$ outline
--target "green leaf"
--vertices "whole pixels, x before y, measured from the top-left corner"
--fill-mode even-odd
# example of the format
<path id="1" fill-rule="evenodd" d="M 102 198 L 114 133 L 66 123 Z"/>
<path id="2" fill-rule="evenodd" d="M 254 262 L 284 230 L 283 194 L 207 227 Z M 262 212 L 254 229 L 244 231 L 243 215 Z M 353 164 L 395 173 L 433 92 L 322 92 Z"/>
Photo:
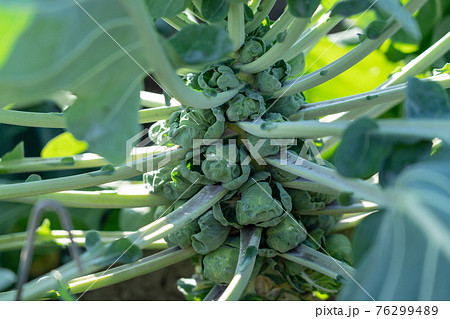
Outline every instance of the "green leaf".
<path id="1" fill-rule="evenodd" d="M 104 156 L 113 163 L 123 163 L 127 157 L 124 148 L 127 139 L 136 134 L 139 130 L 137 111 L 139 107 L 139 85 L 145 74 L 144 69 L 148 68 L 138 32 L 142 22 L 136 20 L 125 6 L 136 5 L 138 3 L 127 4 L 118 0 L 83 1 L 82 6 L 90 15 L 83 11 L 76 2 L 64 3 L 57 1 L 34 1 L 2 3 L 1 10 L 16 15 L 20 12 L 25 12 L 31 17 L 24 26 L 23 17 L 12 20 L 8 28 L 21 31 L 13 33 L 15 38 L 6 42 L 7 47 L 3 49 L 9 52 L 7 60 L 0 64 L 0 105 L 15 103 L 28 103 L 47 99 L 55 93 L 63 90 L 71 92 L 78 98 L 67 111 L 67 127 L 76 139 L 88 142 L 92 151 Z M 93 21 L 91 17 L 109 33 L 108 35 Z M 52 11 L 48 9 L 51 4 Z"/>
<path id="2" fill-rule="evenodd" d="M 115 261 L 123 263 L 130 263 L 134 262 L 138 260 L 142 257 L 142 250 L 137 246 L 132 243 L 129 239 L 125 238 L 121 238 L 112 242 L 109 248 L 107 249 L 106 254 L 110 259 L 111 261 L 115 262 Z"/>
<path id="3" fill-rule="evenodd" d="M 389 194 L 392 199 L 381 219 L 378 223 L 376 238 L 359 263 L 355 282 L 347 282 L 340 296 L 340 300 L 369 300 L 373 298 L 378 301 L 387 300 L 448 300 L 450 296 L 450 287 L 446 279 L 450 268 L 450 249 L 448 243 L 450 239 L 450 215 L 448 211 L 450 200 L 448 193 L 448 186 L 450 182 L 450 157 L 448 152 L 441 157 L 415 165 L 403 172 L 397 179 L 394 186 L 389 189 Z M 364 240 L 364 232 L 357 232 L 358 237 L 354 241 Z M 357 286 L 361 285 L 369 293 L 371 298 Z"/>
<path id="4" fill-rule="evenodd" d="M 341 143 L 336 150 L 334 163 L 339 173 L 344 176 L 349 177 L 356 177 L 365 179 L 370 177 L 377 172 L 381 163 L 390 152 L 390 147 L 386 147 L 387 138 L 371 134 L 379 128 L 374 121 L 367 119 L 361 119 L 350 125 L 344 134 Z"/>
<path id="5" fill-rule="evenodd" d="M 220 0 L 203 0 L 201 3 L 201 13 L 202 17 L 206 19 L 208 22 L 215 23 L 219 22 L 225 19 L 228 13 L 229 6 L 229 2 L 225 0 L 226 1 Z"/>
<path id="6" fill-rule="evenodd" d="M 228 37 L 227 32 L 218 26 L 198 25 L 191 25 L 182 29 L 169 39 L 169 43 L 175 51 L 182 63 L 190 65 L 203 64 L 207 64 L 212 63 L 224 57 L 233 50 L 233 45 L 231 41 Z"/>
<path id="7" fill-rule="evenodd" d="M 41 157 L 45 158 L 58 157 L 62 157 L 75 155 L 83 152 L 87 149 L 88 145 L 86 142 L 76 140 L 71 133 L 65 132 L 55 137 L 48 142 L 43 148 L 41 153 Z"/>
<path id="8" fill-rule="evenodd" d="M 311 17 L 316 10 L 319 5 L 321 1 L 319 0 L 287 0 L 288 8 L 293 16 L 303 18 L 307 18 Z"/>
<path id="9" fill-rule="evenodd" d="M 86 231 L 85 240 L 85 246 L 87 250 L 91 250 L 97 248 L 95 247 L 100 247 L 103 245 L 101 239 L 100 235 L 98 231 L 91 230 L 87 232 Z"/>
<path id="10" fill-rule="evenodd" d="M 22 141 L 14 147 L 14 149 L 9 152 L 8 152 L 2 156 L 1 160 L 2 162 L 9 161 L 18 160 L 23 159 L 25 155 L 24 152 L 24 142 Z"/>
<path id="11" fill-rule="evenodd" d="M 421 32 L 419 27 L 416 21 L 412 15 L 405 10 L 400 1 L 396 0 L 369 0 L 373 3 L 381 10 L 386 13 L 395 18 L 396 21 L 402 25 L 403 30 L 410 34 L 413 39 L 420 40 L 421 38 Z"/>
<path id="12" fill-rule="evenodd" d="M 367 28 L 366 27 L 365 33 L 367 37 L 368 38 L 372 40 L 377 39 L 388 26 L 389 24 L 384 20 L 376 20 L 372 22 L 371 22 Z"/>
<path id="13" fill-rule="evenodd" d="M 438 83 L 427 81 L 422 81 L 416 78 L 409 78 L 408 83 L 405 105 L 405 111 L 408 118 L 450 118 L 450 108 L 448 96 L 446 92 Z"/>
<path id="14" fill-rule="evenodd" d="M 15 273 L 11 270 L 6 268 L 0 268 L 0 291 L 2 291 L 8 288 L 16 282 L 16 277 Z"/>
<path id="15" fill-rule="evenodd" d="M 148 10 L 150 14 L 153 18 L 166 17 L 171 17 L 183 12 L 186 8 L 191 2 L 191 0 L 145 0 Z"/>
<path id="16" fill-rule="evenodd" d="M 348 0 L 337 3 L 333 9 L 332 12 L 331 16 L 338 15 L 346 16 L 346 17 L 355 15 L 356 14 L 363 12 L 369 8 L 371 4 L 368 0 Z"/>

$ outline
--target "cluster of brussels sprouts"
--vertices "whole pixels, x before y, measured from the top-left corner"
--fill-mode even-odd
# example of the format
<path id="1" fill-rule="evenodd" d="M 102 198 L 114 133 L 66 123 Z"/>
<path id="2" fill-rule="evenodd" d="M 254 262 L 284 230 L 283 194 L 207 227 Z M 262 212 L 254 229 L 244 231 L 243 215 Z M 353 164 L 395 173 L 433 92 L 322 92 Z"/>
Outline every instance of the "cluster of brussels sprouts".
<path id="1" fill-rule="evenodd" d="M 341 284 L 335 280 L 313 270 L 298 265 L 278 256 L 302 244 L 317 250 L 325 248 L 331 256 L 348 264 L 352 264 L 352 253 L 350 241 L 343 234 L 330 234 L 340 215 L 301 215 L 323 209 L 327 205 L 336 200 L 337 196 L 294 189 L 284 188 L 281 183 L 295 180 L 296 176 L 271 166 L 256 166 L 253 161 L 248 160 L 249 154 L 238 138 L 237 144 L 223 140 L 220 148 L 216 143 L 200 148 L 200 164 L 195 166 L 194 151 L 189 152 L 181 162 L 167 165 L 160 169 L 143 175 L 149 193 L 162 195 L 171 200 L 177 200 L 174 210 L 206 185 L 220 184 L 229 191 L 225 197 L 202 216 L 165 238 L 169 244 L 186 248 L 191 246 L 199 255 L 199 274 L 195 275 L 202 283 L 202 289 L 192 290 L 190 294 L 202 295 L 206 287 L 216 284 L 227 284 L 232 280 L 239 257 L 239 229 L 247 225 L 253 225 L 264 228 L 258 255 L 247 297 L 269 299 L 308 299 L 313 291 L 330 294 L 337 292 Z M 255 74 L 244 74 L 232 67 L 236 63 L 248 63 L 265 53 L 268 47 L 260 37 L 252 34 L 243 46 L 237 59 L 209 66 L 197 74 L 189 74 L 186 78 L 188 85 L 210 96 L 234 88 L 241 88 L 239 93 L 225 105 L 211 109 L 185 108 L 172 114 L 169 120 L 158 121 L 150 129 L 149 136 L 154 143 L 161 145 L 179 145 L 185 148 L 193 148 L 193 139 L 221 139 L 228 123 L 253 120 L 259 118 L 266 122 L 289 121 L 289 117 L 298 111 L 306 101 L 301 93 L 271 101 L 271 93 L 279 89 L 290 76 L 291 65 L 282 59 L 262 72 Z M 273 145 L 267 140 L 258 151 L 261 157 L 279 154 L 280 146 Z M 244 138 L 254 145 L 258 142 L 259 138 L 250 134 L 241 132 L 240 138 Z M 162 210 L 156 210 L 155 218 L 160 217 Z M 302 141 L 299 145 L 289 150 L 296 153 Z"/>

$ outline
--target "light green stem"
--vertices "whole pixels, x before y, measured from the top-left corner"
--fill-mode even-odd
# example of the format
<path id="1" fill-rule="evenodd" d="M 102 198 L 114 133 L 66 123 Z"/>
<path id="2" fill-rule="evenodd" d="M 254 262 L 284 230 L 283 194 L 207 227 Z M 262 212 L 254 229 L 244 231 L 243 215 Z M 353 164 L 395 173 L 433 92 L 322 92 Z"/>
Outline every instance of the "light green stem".
<path id="1" fill-rule="evenodd" d="M 285 162 L 275 157 L 266 157 L 265 160 L 268 164 L 276 167 L 290 173 L 327 186 L 335 189 L 341 192 L 349 192 L 353 193 L 355 198 L 367 200 L 376 203 L 381 206 L 385 206 L 387 202 L 386 196 L 379 186 L 363 180 L 347 178 L 340 175 L 334 170 L 305 160 L 298 157 L 291 152 L 287 152 L 287 158 Z"/>
<path id="2" fill-rule="evenodd" d="M 244 11 L 244 7 L 243 3 L 237 2 L 229 2 L 228 21 L 228 31 L 229 37 L 233 43 L 233 51 L 237 51 L 244 44 L 245 38 L 245 30 Z"/>
<path id="3" fill-rule="evenodd" d="M 262 4 L 259 7 L 259 9 L 255 15 L 253 20 L 249 22 L 247 22 L 245 26 L 245 30 L 246 34 L 248 34 L 255 30 L 263 21 L 268 15 L 274 6 L 276 2 L 276 0 L 263 0 Z"/>
<path id="4" fill-rule="evenodd" d="M 50 244 L 56 244 L 63 247 L 69 246 L 71 242 L 67 231 L 63 230 L 52 230 L 49 235 L 37 235 L 36 240 L 34 243 L 35 246 L 44 246 Z M 25 244 L 27 236 L 27 232 L 22 232 L 20 233 L 15 233 L 3 235 L 0 235 L 0 252 L 21 249 Z M 99 233 L 101 237 L 102 243 L 106 244 L 123 237 L 131 234 L 133 232 L 111 231 L 100 231 Z M 85 246 L 85 241 L 86 231 L 76 230 L 72 230 L 71 234 L 76 244 L 81 246 Z M 144 247 L 147 249 L 153 249 L 158 250 L 167 248 L 167 242 L 161 240 Z"/>
<path id="5" fill-rule="evenodd" d="M 166 250 L 144 258 L 133 263 L 119 266 L 109 270 L 73 279 L 69 283 L 70 292 L 74 294 L 82 293 L 108 286 L 134 278 L 144 275 L 169 266 L 192 257 L 196 255 L 195 251 L 191 248 L 181 249 L 173 247 Z"/>
<path id="6" fill-rule="evenodd" d="M 324 123 L 312 120 L 305 120 L 306 121 L 269 123 L 269 127 L 264 129 L 264 124 L 253 124 L 250 122 L 241 122 L 236 124 L 242 129 L 250 134 L 265 138 L 316 138 L 328 136 L 341 136 L 352 122 L 348 121 L 340 121 L 328 123 Z M 385 119 L 377 121 L 378 129 L 376 134 L 389 135 L 396 135 L 410 137 L 416 137 L 433 139 L 437 137 L 449 141 L 450 139 L 450 120 L 444 119 L 411 119 L 407 120 L 403 119 Z"/>
<path id="7" fill-rule="evenodd" d="M 371 212 L 378 210 L 378 205 L 368 202 L 360 202 L 356 203 L 346 206 L 342 206 L 337 204 L 333 204 L 327 205 L 324 209 L 317 211 L 309 212 L 295 211 L 296 214 L 303 215 L 332 215 L 351 214 Z"/>
<path id="8" fill-rule="evenodd" d="M 0 124 L 6 124 L 31 127 L 56 128 L 66 128 L 67 126 L 64 113 L 43 113 L 19 111 L 0 109 Z M 163 106 L 161 107 L 156 107 L 149 109 L 140 110 L 138 113 L 139 119 L 139 123 L 143 124 L 147 123 L 151 123 L 159 120 L 168 119 L 172 113 L 181 109 L 181 106 L 171 106 L 169 107 Z"/>
<path id="9" fill-rule="evenodd" d="M 37 172 L 61 170 L 81 169 L 99 167 L 109 164 L 105 159 L 95 154 L 86 153 L 67 157 L 43 158 L 35 157 L 25 158 L 18 160 L 4 161 L 0 161 L 0 174 L 9 174 L 33 172 Z"/>
<path id="10" fill-rule="evenodd" d="M 407 84 L 406 83 L 384 88 L 377 89 L 367 92 L 345 97 L 327 101 L 303 105 L 300 111 L 290 117 L 292 121 L 303 119 L 305 120 L 314 119 L 328 115 L 348 111 L 355 110 L 368 111 L 368 109 L 377 110 L 378 108 L 372 108 L 372 106 L 383 104 L 387 102 L 392 103 L 397 103 L 404 99 L 406 94 Z M 427 78 L 422 80 L 436 82 L 445 88 L 450 88 L 450 74 L 443 74 L 441 75 Z"/>
<path id="11" fill-rule="evenodd" d="M 319 21 L 310 28 L 304 34 L 291 48 L 284 53 L 283 59 L 288 60 L 292 59 L 302 52 L 309 48 L 316 43 L 326 35 L 333 28 L 340 22 L 343 20 L 343 17 L 337 15 L 329 18 L 329 13 L 319 19 Z"/>
<path id="12" fill-rule="evenodd" d="M 283 55 L 297 40 L 309 24 L 310 18 L 296 18 L 288 30 L 286 37 L 282 42 L 278 42 L 263 55 L 254 61 L 250 63 L 242 65 L 235 65 L 239 68 L 241 72 L 252 73 L 257 73 L 262 71 L 266 69 L 272 65 L 279 60 Z"/>
<path id="13" fill-rule="evenodd" d="M 135 19 L 140 35 L 143 40 L 143 46 L 147 53 L 148 63 L 151 65 L 156 78 L 162 87 L 166 88 L 169 94 L 182 104 L 188 106 L 207 109 L 219 106 L 231 99 L 238 93 L 239 89 L 233 89 L 225 92 L 219 93 L 214 97 L 207 96 L 201 92 L 194 90 L 187 86 L 185 82 L 177 75 L 164 49 L 159 36 L 150 18 L 147 13 L 146 7 L 143 0 L 139 0 L 132 3 L 124 2 L 128 10 Z"/>
<path id="14" fill-rule="evenodd" d="M 295 17 L 291 14 L 289 10 L 285 10 L 283 14 L 271 25 L 271 29 L 262 37 L 262 39 L 266 44 L 270 44 L 276 39 L 277 35 L 285 31 L 291 24 L 294 21 Z"/>
<path id="15" fill-rule="evenodd" d="M 251 227 L 247 227 L 241 230 L 240 237 L 240 248 L 238 261 L 233 279 L 219 299 L 219 301 L 238 301 L 247 286 L 253 271 L 261 238 L 262 228 L 253 226 Z M 246 256 L 251 249 L 255 250 L 253 256 Z"/>
<path id="16" fill-rule="evenodd" d="M 146 163 L 147 167 L 155 167 L 169 156 L 172 161 L 183 159 L 188 151 L 188 149 L 178 149 L 173 151 L 161 154 L 154 157 L 150 157 L 128 164 L 131 166 L 123 165 L 115 168 L 115 171 L 111 174 L 104 174 L 100 171 L 46 180 L 14 184 L 0 185 L 0 200 L 39 195 L 58 192 L 60 191 L 71 190 L 95 186 L 119 180 L 131 178 L 142 174 L 142 172 L 134 168 Z"/>
<path id="17" fill-rule="evenodd" d="M 354 49 L 335 61 L 320 69 L 304 76 L 286 82 L 284 86 L 273 94 L 273 98 L 299 93 L 319 85 L 337 76 L 350 68 L 367 56 L 381 45 L 386 40 L 397 32 L 401 28 L 401 24 L 390 17 L 389 21 L 389 25 L 378 38 L 373 40 L 367 38 Z M 424 5 L 428 0 L 410 0 L 405 6 L 405 8 L 408 12 L 413 13 Z"/>
<path id="18" fill-rule="evenodd" d="M 150 194 L 124 194 L 112 193 L 109 191 L 66 191 L 57 193 L 47 194 L 10 199 L 6 199 L 5 201 L 10 202 L 33 204 L 39 200 L 45 199 L 56 201 L 67 207 L 92 208 L 101 208 L 106 209 L 121 208 L 152 207 L 166 205 L 168 205 L 172 202 L 161 196 Z"/>

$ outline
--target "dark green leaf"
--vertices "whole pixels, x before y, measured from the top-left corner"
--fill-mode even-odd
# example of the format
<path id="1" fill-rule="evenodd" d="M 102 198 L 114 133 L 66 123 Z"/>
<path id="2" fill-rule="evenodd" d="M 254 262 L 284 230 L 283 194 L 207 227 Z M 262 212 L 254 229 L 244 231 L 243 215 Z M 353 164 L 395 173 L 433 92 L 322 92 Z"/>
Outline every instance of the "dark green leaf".
<path id="1" fill-rule="evenodd" d="M 9 152 L 5 153 L 1 159 L 2 162 L 15 160 L 19 160 L 24 158 L 24 145 L 23 141 L 22 141 L 14 147 L 14 149 Z"/>
<path id="2" fill-rule="evenodd" d="M 350 16 L 363 12 L 368 9 L 371 5 L 371 3 L 367 0 L 348 0 L 337 3 L 337 5 L 333 8 L 331 16 L 335 15 Z"/>
<path id="3" fill-rule="evenodd" d="M 215 23 L 219 22 L 225 19 L 227 15 L 229 6 L 229 2 L 225 0 L 203 0 L 201 4 L 201 14 L 203 18 L 210 22 Z"/>
<path id="4" fill-rule="evenodd" d="M 178 55 L 178 56 L 182 63 L 190 65 L 214 63 L 214 62 L 225 56 L 233 50 L 233 45 L 231 41 L 227 36 L 227 32 L 218 26 L 198 25 L 191 25 L 182 29 L 169 39 L 169 43 Z"/>
<path id="5" fill-rule="evenodd" d="M 387 138 L 371 134 L 379 128 L 374 121 L 367 119 L 361 119 L 350 125 L 343 135 L 342 142 L 338 147 L 335 154 L 335 166 L 340 174 L 347 177 L 356 177 L 365 179 L 370 177 L 378 171 L 381 163 L 390 152 L 390 147 L 386 146 Z"/>
<path id="6" fill-rule="evenodd" d="M 359 263 L 358 272 L 355 278 L 358 286 L 353 282 L 347 282 L 340 296 L 340 300 L 369 300 L 373 298 L 378 301 L 387 300 L 448 300 L 450 296 L 450 286 L 446 280 L 450 266 L 450 251 L 448 243 L 450 239 L 450 215 L 447 210 L 450 205 L 448 193 L 448 186 L 450 182 L 450 158 L 447 152 L 440 158 L 417 164 L 404 171 L 396 180 L 394 186 L 390 188 L 389 193 L 392 199 L 378 224 L 378 231 L 372 245 Z M 364 287 L 365 291 L 360 290 L 359 285 Z"/>
<path id="7" fill-rule="evenodd" d="M 190 4 L 191 0 L 145 0 L 147 6 L 150 14 L 153 18 L 166 17 L 171 17 L 176 15 L 184 11 L 189 4 Z"/>
<path id="8" fill-rule="evenodd" d="M 372 22 L 371 22 L 367 28 L 366 29 L 365 34 L 368 38 L 373 40 L 378 38 L 382 33 L 387 28 L 389 24 L 384 20 L 376 20 Z"/>
<path id="9" fill-rule="evenodd" d="M 438 83 L 427 81 L 422 81 L 416 78 L 410 78 L 408 82 L 407 92 L 405 104 L 406 114 L 409 118 L 450 118 L 450 108 L 448 96 L 446 92 Z"/>
<path id="10" fill-rule="evenodd" d="M 85 239 L 85 247 L 89 250 L 91 250 L 97 247 L 102 246 L 102 243 L 100 235 L 98 231 L 91 230 L 91 231 L 86 232 Z"/>
<path id="11" fill-rule="evenodd" d="M 311 17 L 316 10 L 319 5 L 321 1 L 319 0 L 287 0 L 288 8 L 293 16 L 303 18 L 307 18 Z"/>

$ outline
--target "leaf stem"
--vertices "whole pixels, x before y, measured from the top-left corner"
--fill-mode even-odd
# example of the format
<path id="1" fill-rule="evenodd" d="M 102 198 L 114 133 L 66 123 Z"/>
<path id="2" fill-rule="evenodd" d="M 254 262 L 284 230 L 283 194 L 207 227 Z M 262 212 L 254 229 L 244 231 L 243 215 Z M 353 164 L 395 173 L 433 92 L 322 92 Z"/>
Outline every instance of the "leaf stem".
<path id="1" fill-rule="evenodd" d="M 271 29 L 262 37 L 262 39 L 266 44 L 267 45 L 272 43 L 280 33 L 284 32 L 291 24 L 294 21 L 295 17 L 291 14 L 289 10 L 285 10 L 281 16 L 271 25 Z"/>
<path id="2" fill-rule="evenodd" d="M 257 73 L 262 71 L 266 69 L 279 60 L 280 60 L 283 55 L 297 40 L 309 24 L 310 18 L 296 18 L 287 31 L 286 38 L 282 42 L 278 42 L 263 55 L 254 61 L 250 63 L 242 65 L 236 65 L 236 67 L 240 68 L 240 71 L 248 73 Z"/>
<path id="3" fill-rule="evenodd" d="M 131 178 L 142 174 L 143 173 L 135 168 L 144 163 L 148 167 L 154 167 L 164 160 L 168 157 L 173 161 L 183 159 L 188 151 L 188 149 L 177 149 L 153 157 L 149 157 L 116 167 L 112 174 L 105 174 L 101 171 L 81 174 L 71 176 L 31 182 L 12 184 L 0 185 L 0 200 L 39 195 L 58 192 L 60 191 L 71 190 L 95 186 L 119 180 Z"/>
<path id="4" fill-rule="evenodd" d="M 244 11 L 244 7 L 243 3 L 239 2 L 229 2 L 228 21 L 228 31 L 229 37 L 233 43 L 233 51 L 237 51 L 244 44 L 245 38 L 245 30 Z"/>
<path id="5" fill-rule="evenodd" d="M 331 215 L 352 214 L 370 212 L 376 211 L 379 208 L 376 204 L 368 202 L 362 202 L 354 203 L 350 205 L 346 206 L 341 206 L 336 203 L 328 205 L 323 209 L 318 211 L 309 212 L 295 211 L 296 214 L 303 215 Z"/>
<path id="6" fill-rule="evenodd" d="M 108 286 L 134 278 L 150 273 L 169 266 L 192 257 L 196 255 L 195 251 L 191 248 L 183 249 L 176 247 L 172 247 L 148 257 L 143 258 L 133 263 L 122 265 L 106 271 L 107 272 L 100 272 L 85 276 L 76 278 L 70 281 L 69 283 L 70 292 L 74 294 L 82 293 Z"/>
<path id="7" fill-rule="evenodd" d="M 401 27 L 400 23 L 396 21 L 392 17 L 388 20 L 390 25 L 382 32 L 377 39 L 371 39 L 367 38 L 363 41 L 355 48 L 342 57 L 322 68 L 309 74 L 287 81 L 284 86 L 273 94 L 273 98 L 299 93 L 319 85 L 339 75 L 363 59 L 376 49 L 390 37 L 396 33 Z M 413 13 L 422 7 L 428 0 L 410 0 L 405 6 L 405 8 L 408 12 Z"/>
<path id="8" fill-rule="evenodd" d="M 238 301 L 247 286 L 253 271 L 257 256 L 258 256 L 257 252 L 259 247 L 262 233 L 262 228 L 253 226 L 248 226 L 240 231 L 240 248 L 238 262 L 234 276 L 227 288 L 220 297 L 218 301 Z"/>
<path id="9" fill-rule="evenodd" d="M 101 208 L 106 209 L 121 208 L 152 207 L 166 205 L 168 205 L 172 202 L 159 195 L 147 194 L 123 194 L 113 193 L 110 191 L 67 191 L 55 193 L 9 199 L 4 200 L 10 202 L 33 204 L 39 200 L 45 199 L 57 201 L 66 207 L 91 208 Z"/>
<path id="10" fill-rule="evenodd" d="M 393 86 L 377 89 L 367 92 L 345 97 L 317 103 L 305 104 L 300 111 L 290 117 L 292 121 L 303 119 L 307 120 L 314 119 L 328 115 L 353 110 L 360 110 L 363 112 L 367 112 L 369 108 L 372 110 L 376 110 L 379 108 L 370 108 L 373 106 L 388 102 L 393 103 L 397 103 L 404 99 L 406 94 L 407 84 L 404 83 Z M 430 81 L 437 82 L 445 88 L 450 88 L 450 76 L 448 73 L 423 79 L 423 81 Z"/>
<path id="11" fill-rule="evenodd" d="M 387 199 L 385 194 L 379 187 L 378 185 L 358 179 L 352 179 L 341 176 L 334 170 L 311 162 L 300 158 L 288 151 L 286 162 L 281 161 L 273 156 L 264 158 L 268 164 L 293 174 L 325 185 L 334 188 L 339 191 L 351 192 L 354 193 L 355 198 L 359 198 L 370 201 L 382 206 L 387 205 Z"/>
<path id="12" fill-rule="evenodd" d="M 317 271 L 338 281 L 341 281 L 341 278 L 352 279 L 352 278 L 356 272 L 354 268 L 345 263 L 335 259 L 325 254 L 315 250 L 303 244 L 299 245 L 299 246 L 288 253 L 279 254 L 280 256 L 286 259 L 301 265 Z"/>
<path id="13" fill-rule="evenodd" d="M 245 26 L 245 30 L 246 34 L 248 34 L 255 30 L 264 20 L 268 15 L 274 6 L 276 2 L 276 0 L 263 0 L 262 4 L 258 7 L 257 13 L 254 15 L 254 19 L 251 21 L 246 23 Z"/>

